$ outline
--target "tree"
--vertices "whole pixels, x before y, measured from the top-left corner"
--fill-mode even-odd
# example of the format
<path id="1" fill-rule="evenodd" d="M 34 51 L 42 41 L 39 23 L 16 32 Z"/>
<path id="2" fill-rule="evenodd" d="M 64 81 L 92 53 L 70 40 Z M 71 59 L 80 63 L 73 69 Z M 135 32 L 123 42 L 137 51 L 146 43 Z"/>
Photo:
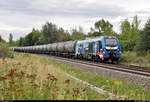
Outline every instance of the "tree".
<path id="1" fill-rule="evenodd" d="M 144 27 L 144 28 L 141 32 L 139 39 L 139 41 L 137 47 L 137 51 L 142 51 L 142 50 L 146 51 L 150 51 L 150 20 L 149 18 L 147 22 Z"/>
<path id="2" fill-rule="evenodd" d="M 133 37 L 132 31 L 132 27 L 129 21 L 127 20 L 129 19 L 125 19 L 121 24 L 121 34 L 119 38 L 121 46 L 122 46 L 122 51 L 128 51 L 128 50 L 132 51 L 133 50 L 135 45 L 135 41 L 133 39 L 134 35 Z"/>
<path id="3" fill-rule="evenodd" d="M 57 28 L 56 25 L 48 22 L 42 27 L 42 32 L 41 30 L 42 34 L 42 37 L 41 35 L 42 39 L 42 43 L 46 43 L 45 44 L 56 42 L 58 38 Z"/>
<path id="4" fill-rule="evenodd" d="M 1 36 L 0 34 L 0 42 L 5 43 L 6 42 Z"/>
<path id="5" fill-rule="evenodd" d="M 121 39 L 122 39 L 126 40 L 130 38 L 131 32 L 131 26 L 129 21 L 127 20 L 129 19 L 125 19 L 121 24 Z"/>
<path id="6" fill-rule="evenodd" d="M 132 46 L 130 46 L 130 40 L 131 30 L 131 26 L 129 21 L 127 20 L 129 19 L 125 19 L 121 24 L 121 29 L 120 42 L 122 50 L 123 51 L 132 50 Z"/>
<path id="7" fill-rule="evenodd" d="M 109 23 L 110 22 L 103 20 L 105 19 L 102 19 L 96 22 L 95 23 L 95 29 L 97 29 L 99 33 L 103 33 L 107 31 L 112 31 L 113 25 Z"/>
<path id="8" fill-rule="evenodd" d="M 140 19 L 139 21 L 137 16 L 134 16 L 134 18 L 132 24 L 131 33 L 131 37 L 136 43 L 139 38 L 139 33 L 140 29 L 139 31 L 139 26 L 141 22 Z"/>
<path id="9" fill-rule="evenodd" d="M 2 42 L 2 38 L 0 34 L 0 42 Z"/>
<path id="10" fill-rule="evenodd" d="M 32 37 L 33 45 L 39 45 L 40 44 L 40 40 L 41 34 L 39 31 L 34 31 L 36 32 L 30 32 L 32 33 Z"/>
<path id="11" fill-rule="evenodd" d="M 24 46 L 25 44 L 24 45 L 25 41 L 25 38 L 21 37 L 20 36 L 19 42 L 19 46 Z"/>
<path id="12" fill-rule="evenodd" d="M 10 51 L 8 45 L 5 43 L 0 43 L 0 58 L 2 58 L 3 60 L 7 57 L 10 57 Z"/>
<path id="13" fill-rule="evenodd" d="M 76 40 L 85 39 L 86 37 L 86 36 L 83 32 L 82 27 L 79 27 L 79 30 L 75 29 L 72 29 L 72 33 L 71 38 L 72 40 Z"/>
<path id="14" fill-rule="evenodd" d="M 38 30 L 37 31 L 34 27 L 32 30 L 32 32 L 37 32 Z"/>
<path id="15" fill-rule="evenodd" d="M 137 16 L 134 16 L 134 18 L 131 24 L 130 23 L 128 20 L 129 19 L 125 19 L 121 24 L 121 33 L 119 37 L 120 43 L 122 47 L 123 52 L 124 51 L 126 51 L 130 50 L 131 51 L 135 49 L 136 47 L 137 42 L 139 37 L 139 31 L 140 19 L 139 21 Z"/>
<path id="16" fill-rule="evenodd" d="M 40 44 L 40 39 L 41 33 L 37 30 L 33 29 L 32 32 L 31 32 L 27 35 L 25 36 L 24 43 L 25 46 L 31 46 Z"/>
<path id="17" fill-rule="evenodd" d="M 33 33 L 29 33 L 25 38 L 25 43 L 24 41 L 25 46 L 30 46 L 34 45 L 32 38 L 33 37 Z"/>
<path id="18" fill-rule="evenodd" d="M 71 40 L 71 37 L 68 31 L 66 31 L 62 28 L 59 28 L 57 32 L 58 33 L 58 37 L 57 41 L 59 42 L 62 41 L 66 41 Z"/>
<path id="19" fill-rule="evenodd" d="M 95 25 L 95 29 L 93 28 L 91 28 L 91 30 L 88 34 L 89 37 L 93 37 L 94 35 L 94 37 L 98 36 L 107 35 L 112 36 L 116 36 L 116 34 L 113 30 L 112 27 L 113 29 L 113 25 L 108 22 L 110 21 L 104 21 L 106 20 L 102 19 L 100 20 L 96 22 L 95 21 L 94 27 Z"/>
<path id="20" fill-rule="evenodd" d="M 13 36 L 10 32 L 9 37 L 9 44 L 12 45 L 13 40 Z"/>

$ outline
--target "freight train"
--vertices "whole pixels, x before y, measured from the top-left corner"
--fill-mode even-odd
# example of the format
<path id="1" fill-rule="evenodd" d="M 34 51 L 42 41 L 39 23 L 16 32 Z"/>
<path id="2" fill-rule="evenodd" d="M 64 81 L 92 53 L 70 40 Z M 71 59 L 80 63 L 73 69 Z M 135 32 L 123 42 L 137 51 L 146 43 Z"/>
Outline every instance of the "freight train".
<path id="1" fill-rule="evenodd" d="M 121 49 L 119 41 L 116 37 L 112 36 L 102 36 L 98 37 L 92 38 L 87 38 L 83 40 L 78 40 L 62 42 L 55 43 L 42 45 L 33 46 L 21 47 L 13 47 L 11 48 L 15 51 L 29 53 L 37 53 L 48 54 L 58 56 L 68 57 L 73 58 L 84 59 L 96 61 L 103 62 L 112 62 L 112 64 L 115 60 L 118 64 L 118 62 L 121 56 Z"/>

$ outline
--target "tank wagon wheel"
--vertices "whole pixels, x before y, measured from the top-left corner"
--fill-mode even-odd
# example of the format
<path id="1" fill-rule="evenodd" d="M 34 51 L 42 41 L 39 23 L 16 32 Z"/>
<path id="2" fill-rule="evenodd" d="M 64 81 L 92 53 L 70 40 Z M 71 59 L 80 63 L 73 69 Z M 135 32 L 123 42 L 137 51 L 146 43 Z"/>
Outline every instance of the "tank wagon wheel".
<path id="1" fill-rule="evenodd" d="M 114 62 L 115 61 L 111 60 L 111 64 L 114 64 Z"/>
<path id="2" fill-rule="evenodd" d="M 80 59 L 80 55 L 77 54 L 77 57 L 75 58 Z"/>
<path id="3" fill-rule="evenodd" d="M 83 56 L 81 55 L 79 55 L 79 59 L 82 60 L 83 58 Z"/>
<path id="4" fill-rule="evenodd" d="M 96 60 L 98 64 L 100 61 L 100 60 L 99 56 L 96 56 Z"/>
<path id="5" fill-rule="evenodd" d="M 96 62 L 96 60 L 95 56 L 92 56 L 92 61 L 95 62 Z"/>
<path id="6" fill-rule="evenodd" d="M 89 61 L 90 61 L 91 57 L 90 59 L 90 55 L 87 55 L 86 60 Z"/>

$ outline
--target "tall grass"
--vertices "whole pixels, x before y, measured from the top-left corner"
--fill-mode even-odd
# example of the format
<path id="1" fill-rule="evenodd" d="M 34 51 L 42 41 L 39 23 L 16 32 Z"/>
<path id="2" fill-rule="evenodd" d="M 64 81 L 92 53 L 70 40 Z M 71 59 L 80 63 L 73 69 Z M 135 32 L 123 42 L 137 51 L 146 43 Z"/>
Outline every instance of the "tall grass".
<path id="1" fill-rule="evenodd" d="M 109 79 L 111 78 L 106 78 L 101 76 L 96 73 L 86 72 L 82 70 L 75 68 L 72 67 L 68 65 L 61 64 L 55 61 L 49 60 L 48 60 L 27 54 L 20 54 L 20 55 L 14 58 L 15 59 L 10 59 L 8 58 L 5 60 L 0 59 L 0 99 L 3 100 L 90 100 L 115 100 L 113 99 L 122 100 L 127 100 L 134 99 L 138 100 L 145 99 L 150 99 L 150 94 L 143 88 L 138 86 L 125 83 L 121 81 L 115 80 Z M 82 80 L 90 83 L 96 86 L 114 94 L 117 96 L 120 96 L 120 98 L 112 97 L 98 93 L 95 91 L 71 78 L 66 75 L 66 73 L 67 73 L 78 78 Z"/>
<path id="2" fill-rule="evenodd" d="M 9 46 L 8 45 L 4 43 L 0 43 L 0 58 L 4 59 L 10 57 L 8 58 L 13 58 L 14 56 L 13 51 L 9 49 Z"/>
<path id="3" fill-rule="evenodd" d="M 142 51 L 140 55 L 139 53 L 141 52 L 135 53 L 137 52 L 126 51 L 128 52 L 124 52 L 122 55 L 123 58 L 125 63 L 128 64 L 132 64 L 143 67 L 147 67 L 150 68 L 150 53 L 146 53 L 142 55 L 141 56 L 142 53 Z"/>
<path id="4" fill-rule="evenodd" d="M 1 80 L 0 87 L 0 99 L 3 100 L 65 100 L 79 100 L 86 99 L 84 100 L 91 99 L 104 99 L 103 95 L 96 92 L 92 90 L 86 86 L 68 77 L 64 71 L 59 69 L 52 65 L 45 64 L 40 62 L 41 59 L 32 56 L 28 54 L 22 54 L 13 59 L 9 59 L 1 60 L 0 58 L 0 82 Z"/>
<path id="5" fill-rule="evenodd" d="M 137 100 L 148 99 L 148 100 L 150 99 L 150 95 L 149 91 L 148 91 L 144 88 L 143 87 L 128 83 L 122 82 L 123 81 L 114 80 L 110 78 L 107 78 L 105 77 L 101 74 L 85 71 L 79 68 L 73 67 L 69 65 L 67 65 L 61 64 L 55 61 L 43 59 L 41 59 L 41 62 L 47 64 L 45 63 L 52 65 L 53 65 L 58 68 L 61 69 L 66 72 L 84 81 L 91 83 L 91 84 L 103 89 L 116 95 L 116 96 L 120 96 L 120 99 L 133 100 Z M 112 98 L 108 97 L 106 98 L 104 99 L 110 99 Z M 107 96 L 103 96 L 105 97 Z"/>

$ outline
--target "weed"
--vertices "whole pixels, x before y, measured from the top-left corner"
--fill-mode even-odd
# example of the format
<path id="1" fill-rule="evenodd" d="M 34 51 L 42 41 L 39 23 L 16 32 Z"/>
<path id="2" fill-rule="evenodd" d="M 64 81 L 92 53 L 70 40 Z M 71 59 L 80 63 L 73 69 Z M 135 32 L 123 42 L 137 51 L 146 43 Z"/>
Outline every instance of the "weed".
<path id="1" fill-rule="evenodd" d="M 146 90 L 141 87 L 140 87 L 133 85 L 128 84 L 120 81 L 114 80 L 97 75 L 99 74 L 94 74 L 90 72 L 86 72 L 82 70 L 74 68 L 68 65 L 61 64 L 54 61 L 43 59 L 27 54 L 21 54 L 12 59 L 10 59 L 0 60 L 0 72 L 1 74 L 0 79 L 1 83 L 0 84 L 0 99 L 3 100 L 89 100 L 87 99 L 93 100 L 102 99 L 100 100 L 121 99 L 150 99 L 150 95 Z M 103 95 L 98 93 L 86 86 L 72 79 L 65 74 L 67 73 L 80 79 L 88 82 L 94 85 L 114 94 L 117 96 L 120 96 L 120 98 L 115 98 L 108 95 Z"/>

